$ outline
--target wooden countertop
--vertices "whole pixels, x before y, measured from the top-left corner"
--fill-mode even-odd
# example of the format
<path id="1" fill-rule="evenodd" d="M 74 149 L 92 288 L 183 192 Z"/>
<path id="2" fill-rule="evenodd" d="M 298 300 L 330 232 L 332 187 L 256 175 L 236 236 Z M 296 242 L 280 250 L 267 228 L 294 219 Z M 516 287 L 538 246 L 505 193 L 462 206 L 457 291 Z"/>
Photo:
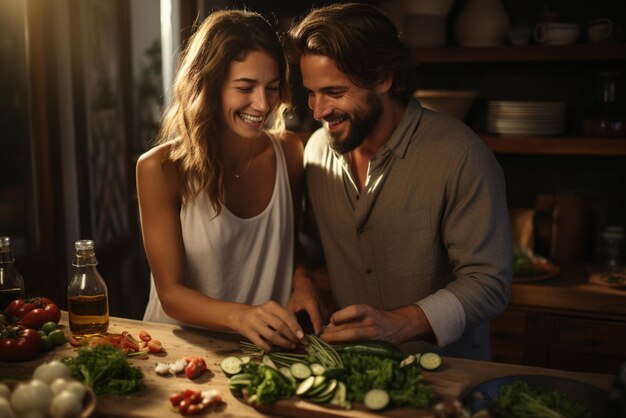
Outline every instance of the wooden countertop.
<path id="1" fill-rule="evenodd" d="M 612 288 L 587 282 L 587 275 L 583 267 L 565 266 L 558 276 L 542 281 L 527 283 L 513 283 L 509 307 L 522 307 L 526 309 L 535 309 L 543 311 L 559 310 L 561 313 L 589 317 L 626 321 L 626 289 L 620 288 Z"/>
<path id="2" fill-rule="evenodd" d="M 147 389 L 141 392 L 120 397 L 111 395 L 97 397 L 97 411 L 99 417 L 152 417 L 172 418 L 181 416 L 169 408 L 168 398 L 172 393 L 188 389 L 202 389 L 215 388 L 221 392 L 227 405 L 221 412 L 212 412 L 209 416 L 250 417 L 263 417 L 280 415 L 289 409 L 283 409 L 279 406 L 269 409 L 273 415 L 264 414 L 231 395 L 227 387 L 227 379 L 220 370 L 219 363 L 223 357 L 234 354 L 239 356 L 239 335 L 126 319 L 111 317 L 109 332 L 117 333 L 128 331 L 136 338 L 141 330 L 146 330 L 156 339 L 161 340 L 168 353 L 159 357 L 152 354 L 148 360 L 128 359 L 132 366 L 138 367 L 144 372 Z M 547 375 L 568 378 L 588 383 L 605 390 L 609 387 L 614 377 L 607 375 L 568 372 L 524 366 L 459 359 L 446 357 L 440 370 L 436 372 L 424 372 L 425 379 L 446 396 L 458 397 L 466 390 L 483 381 L 502 376 L 526 374 Z M 153 371 L 156 361 L 171 362 L 184 356 L 203 356 L 210 371 L 193 381 L 181 376 L 175 377 L 160 377 Z M 47 353 L 32 361 L 19 363 L 0 363 L 0 379 L 29 379 L 38 365 L 46 361 L 76 355 L 74 348 L 67 344 Z M 300 401 L 292 402 L 292 408 L 307 408 L 303 416 L 319 416 L 317 411 L 330 409 Z M 342 411 L 327 416 L 345 416 L 358 418 L 375 417 L 379 415 L 359 410 Z M 67 313 L 63 312 L 60 323 L 67 335 Z M 430 412 L 417 413 L 413 410 L 410 416 L 433 416 Z M 404 416 L 391 412 L 389 416 Z"/>

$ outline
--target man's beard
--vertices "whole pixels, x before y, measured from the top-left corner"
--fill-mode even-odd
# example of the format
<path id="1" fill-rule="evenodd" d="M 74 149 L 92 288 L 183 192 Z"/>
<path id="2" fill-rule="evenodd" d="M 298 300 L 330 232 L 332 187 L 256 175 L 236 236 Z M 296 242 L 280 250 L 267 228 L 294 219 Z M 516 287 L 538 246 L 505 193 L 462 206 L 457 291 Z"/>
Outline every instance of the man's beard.
<path id="1" fill-rule="evenodd" d="M 349 130 L 345 139 L 341 141 L 334 138 L 326 128 L 327 139 L 331 148 L 335 151 L 341 154 L 345 154 L 357 148 L 372 131 L 379 119 L 382 112 L 382 106 L 380 98 L 373 92 L 368 92 L 366 97 L 367 111 L 363 116 L 354 116 L 354 118 L 348 117 L 350 124 Z"/>

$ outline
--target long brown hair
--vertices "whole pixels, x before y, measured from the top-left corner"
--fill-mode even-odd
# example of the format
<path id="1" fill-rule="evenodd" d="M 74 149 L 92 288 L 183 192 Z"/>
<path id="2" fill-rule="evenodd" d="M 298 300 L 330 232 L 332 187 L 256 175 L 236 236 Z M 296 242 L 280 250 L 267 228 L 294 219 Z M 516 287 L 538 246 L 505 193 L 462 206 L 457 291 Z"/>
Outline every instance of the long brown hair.
<path id="1" fill-rule="evenodd" d="M 186 204 L 202 192 L 206 191 L 214 209 L 219 215 L 225 198 L 224 165 L 219 138 L 220 92 L 232 60 L 242 61 L 248 52 L 255 50 L 267 52 L 278 63 L 280 82 L 280 102 L 271 118 L 274 122 L 273 129 L 284 129 L 283 113 L 291 99 L 288 84 L 288 71 L 285 54 L 277 34 L 271 25 L 258 13 L 242 10 L 223 10 L 214 12 L 206 18 L 189 40 L 187 46 L 183 52 L 172 88 L 172 102 L 164 117 L 162 127 L 157 140 L 157 144 L 170 143 L 168 156 L 178 168 L 182 205 Z"/>
<path id="2" fill-rule="evenodd" d="M 378 82 L 390 76 L 394 79 L 389 95 L 403 102 L 407 101 L 418 87 L 416 69 L 416 65 L 409 50 L 402 43 L 394 25 L 382 12 L 373 6 L 361 3 L 338 3 L 312 10 L 305 18 L 291 28 L 288 34 L 290 60 L 296 65 L 302 55 L 308 54 L 325 56 L 331 58 L 342 72 L 358 87 L 371 88 Z"/>

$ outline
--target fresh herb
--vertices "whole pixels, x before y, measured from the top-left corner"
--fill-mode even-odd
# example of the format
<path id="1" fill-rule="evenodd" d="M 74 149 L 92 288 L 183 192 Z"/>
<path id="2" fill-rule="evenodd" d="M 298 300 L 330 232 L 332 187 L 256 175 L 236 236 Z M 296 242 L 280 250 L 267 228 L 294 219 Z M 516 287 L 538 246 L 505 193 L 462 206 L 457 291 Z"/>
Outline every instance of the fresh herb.
<path id="1" fill-rule="evenodd" d="M 79 349 L 77 357 L 67 357 L 62 360 L 69 368 L 72 376 L 77 379 L 85 382 L 97 395 L 104 394 L 124 394 L 140 390 L 145 387 L 141 381 L 143 374 L 140 369 L 136 368 L 130 366 L 123 351 L 113 346 L 107 345 L 100 345 L 92 348 L 85 347 Z"/>
<path id="2" fill-rule="evenodd" d="M 246 355 L 260 359 L 265 355 L 269 357 L 276 365 L 288 367 L 294 363 L 299 362 L 312 363 L 317 362 L 328 368 L 338 368 L 342 367 L 341 358 L 334 349 L 334 348 L 316 336 L 311 335 L 307 335 L 308 343 L 306 347 L 306 354 L 302 353 L 286 352 L 265 352 L 253 343 L 245 342 L 240 343 L 241 349 Z"/>
<path id="3" fill-rule="evenodd" d="M 502 386 L 495 400 L 493 407 L 493 412 L 496 417 L 507 418 L 533 418 L 537 417 L 554 418 L 591 418 L 591 411 L 583 406 L 573 401 L 561 392 L 540 386 L 529 385 L 528 383 L 520 380 L 516 380 L 509 384 Z"/>
<path id="4" fill-rule="evenodd" d="M 345 366 L 349 371 L 345 381 L 348 391 L 347 398 L 352 401 L 362 402 L 365 395 L 370 389 L 382 389 L 388 391 L 394 406 L 408 406 L 414 408 L 423 408 L 428 406 L 433 396 L 431 388 L 423 380 L 420 368 L 416 367 L 399 368 L 399 362 L 389 358 L 382 358 L 378 356 L 349 353 L 343 353 L 341 357 Z"/>

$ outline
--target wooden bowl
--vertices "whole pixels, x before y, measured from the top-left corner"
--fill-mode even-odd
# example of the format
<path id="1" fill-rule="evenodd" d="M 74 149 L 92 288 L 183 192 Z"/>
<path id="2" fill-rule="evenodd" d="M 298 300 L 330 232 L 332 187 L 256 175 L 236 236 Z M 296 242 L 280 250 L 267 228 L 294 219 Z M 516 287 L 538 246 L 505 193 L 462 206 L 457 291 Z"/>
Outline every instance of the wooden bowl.
<path id="1" fill-rule="evenodd" d="M 97 398 L 95 394 L 92 389 L 85 385 L 86 392 L 82 401 L 83 408 L 78 418 L 94 418 L 96 415 L 96 402 Z M 13 392 L 16 387 L 21 383 L 26 383 L 29 381 L 3 380 L 5 381 L 0 381 L 0 383 L 4 384 Z"/>
<path id="2" fill-rule="evenodd" d="M 471 106 L 480 94 L 478 91 L 470 90 L 417 90 L 414 95 L 424 107 L 446 113 L 463 121 L 465 118 Z"/>

